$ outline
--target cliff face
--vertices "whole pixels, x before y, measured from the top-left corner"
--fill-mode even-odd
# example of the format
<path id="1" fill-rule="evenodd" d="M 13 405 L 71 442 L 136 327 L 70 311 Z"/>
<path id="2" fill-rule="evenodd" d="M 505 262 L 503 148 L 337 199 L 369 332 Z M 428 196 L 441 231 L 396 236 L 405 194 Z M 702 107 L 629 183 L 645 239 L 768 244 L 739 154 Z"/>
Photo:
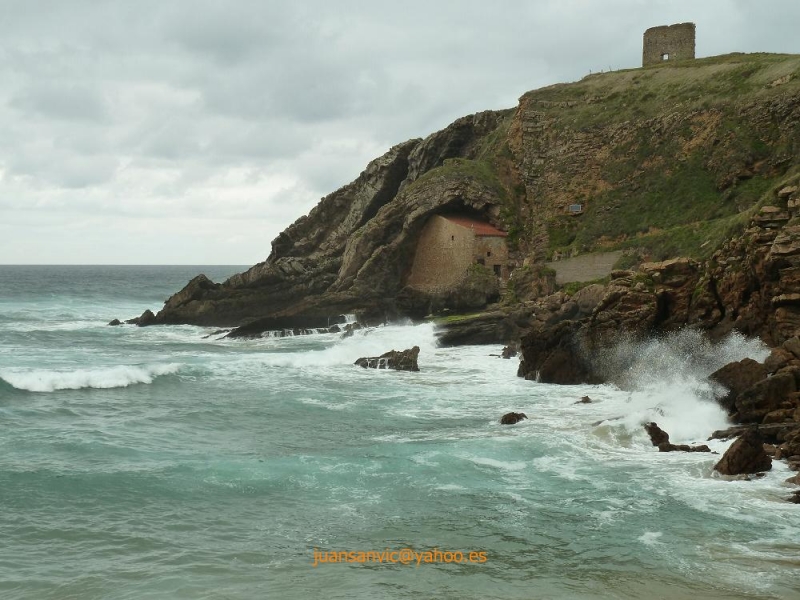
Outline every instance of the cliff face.
<path id="1" fill-rule="evenodd" d="M 398 145 L 370 163 L 356 180 L 324 198 L 309 214 L 298 219 L 274 240 L 270 256 L 263 262 L 221 284 L 214 284 L 201 276 L 169 299 L 156 317 L 156 323 L 188 323 L 229 326 L 268 316 L 315 315 L 320 316 L 357 311 L 393 314 L 397 310 L 393 299 L 403 286 L 403 280 L 413 258 L 414 242 L 428 216 L 443 210 L 471 210 L 491 219 L 502 190 L 452 165 L 443 166 L 446 160 L 474 158 L 482 141 L 510 117 L 510 111 L 481 113 L 460 119 L 447 128 L 423 140 L 415 139 Z"/>
<path id="2" fill-rule="evenodd" d="M 800 169 L 800 56 L 734 55 L 586 77 L 578 83 L 553 86 L 525 94 L 515 110 L 470 115 L 425 139 L 401 143 L 368 165 L 358 179 L 326 197 L 306 216 L 299 219 L 274 240 L 269 259 L 219 285 L 200 276 L 168 300 L 154 322 L 237 325 L 265 317 L 319 316 L 359 311 L 367 316 L 421 315 L 436 307 L 465 307 L 455 290 L 449 297 L 432 299 L 405 287 L 418 235 L 432 214 L 458 210 L 480 216 L 509 232 L 513 266 L 519 267 L 505 299 L 507 304 L 532 299 L 551 287 L 539 265 L 549 257 L 612 249 L 625 251 L 621 267 L 682 256 L 690 258 L 696 284 L 686 300 L 646 292 L 640 299 L 618 290 L 618 301 L 642 308 L 654 302 L 651 322 L 707 320 L 708 327 L 743 326 L 781 330 L 778 321 L 741 315 L 763 314 L 773 297 L 758 305 L 752 291 L 743 299 L 737 290 L 762 286 L 769 276 L 788 281 L 783 263 L 753 258 L 754 278 L 723 267 L 751 219 Z M 575 218 L 566 212 L 569 204 L 582 204 L 583 214 Z M 777 211 L 790 210 L 778 202 Z"/>

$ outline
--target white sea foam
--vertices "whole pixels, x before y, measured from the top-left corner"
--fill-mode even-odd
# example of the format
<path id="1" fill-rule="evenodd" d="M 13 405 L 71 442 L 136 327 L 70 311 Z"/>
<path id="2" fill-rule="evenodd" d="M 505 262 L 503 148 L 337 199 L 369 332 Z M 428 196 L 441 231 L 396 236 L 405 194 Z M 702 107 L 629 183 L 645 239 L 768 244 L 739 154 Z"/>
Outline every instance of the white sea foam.
<path id="1" fill-rule="evenodd" d="M 733 333 L 720 343 L 711 344 L 702 333 L 690 329 L 636 343 L 623 341 L 609 352 L 605 367 L 616 371 L 616 379 L 622 389 L 628 391 L 627 396 L 618 396 L 615 401 L 603 407 L 609 418 L 620 416 L 619 424 L 632 431 L 640 431 L 643 422 L 655 421 L 670 434 L 672 441 L 682 442 L 703 439 L 713 431 L 728 426 L 727 415 L 714 399 L 724 391 L 708 381 L 708 376 L 723 365 L 749 357 L 763 362 L 769 350 L 757 339 L 749 339 L 737 333 Z"/>
<path id="2" fill-rule="evenodd" d="M 130 385 L 142 383 L 150 384 L 156 377 L 177 372 L 181 365 L 176 363 L 169 363 L 160 365 L 121 365 L 91 369 L 80 369 L 68 371 L 56 370 L 34 370 L 8 369 L 0 371 L 0 377 L 15 388 L 35 392 L 52 392 L 58 390 L 92 388 L 109 388 L 126 387 Z"/>
<path id="3" fill-rule="evenodd" d="M 646 531 L 637 539 L 644 544 L 649 546 L 653 546 L 661 543 L 659 540 L 663 534 L 663 532 L 658 532 Z"/>
<path id="4" fill-rule="evenodd" d="M 261 355 L 261 361 L 270 366 L 295 367 L 320 367 L 340 365 L 352 365 L 358 358 L 378 356 L 390 350 L 406 350 L 416 345 L 420 347 L 422 355 L 433 353 L 437 347 L 432 323 L 413 326 L 391 325 L 355 331 L 353 336 L 343 339 L 326 337 L 330 346 L 320 350 L 277 352 Z M 280 339 L 284 343 L 274 347 L 278 350 L 282 349 L 293 350 L 297 339 Z"/>

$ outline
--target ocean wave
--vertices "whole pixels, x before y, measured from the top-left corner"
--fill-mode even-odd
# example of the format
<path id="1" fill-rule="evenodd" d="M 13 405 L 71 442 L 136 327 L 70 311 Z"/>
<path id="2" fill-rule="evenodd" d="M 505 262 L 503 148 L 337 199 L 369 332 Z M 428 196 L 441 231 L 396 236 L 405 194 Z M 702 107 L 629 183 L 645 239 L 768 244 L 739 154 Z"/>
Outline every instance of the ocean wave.
<path id="1" fill-rule="evenodd" d="M 9 369 L 0 371 L 0 386 L 4 383 L 18 390 L 34 392 L 50 392 L 62 390 L 92 388 L 103 389 L 125 387 L 135 384 L 148 384 L 160 376 L 176 373 L 182 365 L 175 363 L 156 365 L 121 365 L 91 369 L 79 369 L 70 371 L 48 370 L 25 370 Z"/>

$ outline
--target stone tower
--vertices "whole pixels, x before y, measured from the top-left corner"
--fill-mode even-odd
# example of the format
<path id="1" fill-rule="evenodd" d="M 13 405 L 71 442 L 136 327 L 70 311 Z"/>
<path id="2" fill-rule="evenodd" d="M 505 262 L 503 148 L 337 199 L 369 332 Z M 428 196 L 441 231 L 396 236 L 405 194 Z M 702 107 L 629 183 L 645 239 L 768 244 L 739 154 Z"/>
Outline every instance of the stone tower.
<path id="1" fill-rule="evenodd" d="M 667 61 L 695 59 L 695 23 L 681 23 L 668 26 L 653 27 L 646 30 L 643 37 L 643 54 L 642 67 Z"/>

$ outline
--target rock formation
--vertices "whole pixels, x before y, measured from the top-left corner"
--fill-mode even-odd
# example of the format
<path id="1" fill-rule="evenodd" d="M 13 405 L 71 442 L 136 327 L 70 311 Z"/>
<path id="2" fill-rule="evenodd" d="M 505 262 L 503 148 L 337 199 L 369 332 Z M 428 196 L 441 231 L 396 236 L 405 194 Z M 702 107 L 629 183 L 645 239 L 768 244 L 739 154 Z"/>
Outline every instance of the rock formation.
<path id="1" fill-rule="evenodd" d="M 654 422 L 651 422 L 644 425 L 653 445 L 658 447 L 660 452 L 684 451 L 685 452 L 712 452 L 707 445 L 693 446 L 683 444 L 677 445 L 670 443 L 669 435 Z"/>
<path id="2" fill-rule="evenodd" d="M 512 425 L 517 423 L 524 419 L 528 419 L 525 413 L 517 412 L 510 412 L 503 415 L 500 420 L 500 424 L 507 425 Z"/>
<path id="3" fill-rule="evenodd" d="M 752 474 L 772 469 L 772 461 L 764 450 L 762 439 L 754 429 L 748 429 L 733 443 L 714 467 L 714 469 L 724 475 Z"/>
<path id="4" fill-rule="evenodd" d="M 800 203 L 792 173 L 800 166 L 800 98 L 795 56 L 736 55 L 699 60 L 680 67 L 683 78 L 668 102 L 661 90 L 674 85 L 675 69 L 671 64 L 624 72 L 593 75 L 577 83 L 553 86 L 524 94 L 515 110 L 482 112 L 461 119 L 422 140 L 414 139 L 397 145 L 370 163 L 356 180 L 329 195 L 275 239 L 268 259 L 220 284 L 199 275 L 168 300 L 158 315 L 137 318 L 140 325 L 180 323 L 234 327 L 272 318 L 309 319 L 356 313 L 368 324 L 402 316 L 418 318 L 449 308 L 480 310 L 497 292 L 467 288 L 429 295 L 407 287 L 406 282 L 421 230 L 432 215 L 454 212 L 481 218 L 509 233 L 511 280 L 502 293 L 501 316 L 470 333 L 450 331 L 450 343 L 492 341 L 518 333 L 520 319 L 511 315 L 519 307 L 554 292 L 554 279 L 543 266 L 549 254 L 572 255 L 620 244 L 632 255 L 655 261 L 637 271 L 617 272 L 592 317 L 591 335 L 580 341 L 590 349 L 617 328 L 631 326 L 642 334 L 692 322 L 719 333 L 734 327 L 751 335 L 765 333 L 778 344 L 792 336 L 800 321 L 800 266 L 795 265 L 800 227 L 792 221 Z M 569 377 L 555 363 L 564 363 L 572 350 L 565 341 L 550 362 L 560 381 L 590 376 L 588 371 Z M 737 213 L 752 215 L 752 226 L 742 235 Z M 761 203 L 760 193 L 771 186 L 777 190 L 774 203 Z M 579 218 L 565 217 L 568 205 L 586 203 Z M 526 354 L 524 374 L 529 377 L 539 362 Z M 717 93 L 735 79 L 736 96 Z M 695 240 L 685 248 L 671 241 L 675 238 Z M 679 257 L 685 249 L 704 262 Z M 584 317 L 562 315 L 560 319 L 580 320 Z M 715 232 L 714 242 L 700 242 Z"/>
<path id="5" fill-rule="evenodd" d="M 377 357 L 363 357 L 356 360 L 354 364 L 364 368 L 383 369 L 389 369 L 407 371 L 419 371 L 418 362 L 418 357 L 420 350 L 419 346 L 414 346 L 413 348 L 401 351 L 392 350 Z"/>

